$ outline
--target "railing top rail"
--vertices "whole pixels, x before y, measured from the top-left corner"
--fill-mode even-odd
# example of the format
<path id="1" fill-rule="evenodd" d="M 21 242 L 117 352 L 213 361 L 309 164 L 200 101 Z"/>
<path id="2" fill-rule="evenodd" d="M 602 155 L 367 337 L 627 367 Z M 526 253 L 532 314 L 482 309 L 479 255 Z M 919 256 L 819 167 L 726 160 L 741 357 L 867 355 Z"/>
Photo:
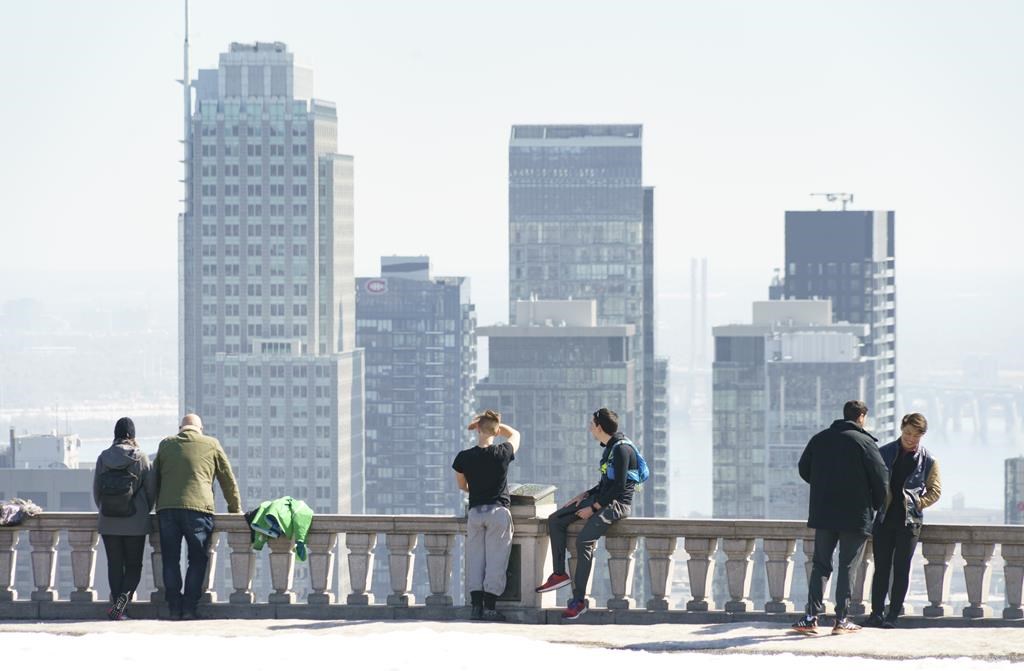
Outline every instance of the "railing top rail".
<path id="1" fill-rule="evenodd" d="M 715 538 L 812 539 L 815 532 L 802 521 L 788 520 L 656 518 L 633 517 L 622 521 L 611 529 L 609 535 L 620 536 Z M 316 514 L 310 532 L 315 533 L 459 533 L 465 532 L 465 517 L 450 515 L 390 515 Z M 925 524 L 920 541 L 928 543 L 979 543 L 1024 544 L 1024 526 L 1007 525 L 945 524 Z M 98 514 L 91 512 L 43 512 L 24 521 L 20 526 L 5 528 L 13 530 L 80 530 L 95 529 Z M 242 514 L 215 514 L 215 524 L 219 531 L 243 531 L 248 529 Z M 546 522 L 543 518 L 526 518 L 516 524 L 528 525 L 532 520 L 541 526 Z M 153 515 L 153 530 L 156 531 L 156 515 Z"/>

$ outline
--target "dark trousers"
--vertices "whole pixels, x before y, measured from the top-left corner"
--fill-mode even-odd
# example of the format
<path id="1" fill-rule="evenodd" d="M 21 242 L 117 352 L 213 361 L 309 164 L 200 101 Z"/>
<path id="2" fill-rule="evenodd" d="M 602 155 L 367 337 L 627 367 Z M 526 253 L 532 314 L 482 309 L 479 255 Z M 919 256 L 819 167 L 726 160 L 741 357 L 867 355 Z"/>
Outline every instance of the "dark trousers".
<path id="1" fill-rule="evenodd" d="M 898 527 L 888 528 L 883 526 L 873 534 L 873 554 L 875 569 L 872 585 L 872 614 L 883 615 L 886 594 L 889 593 L 889 609 L 888 618 L 894 620 L 901 614 L 908 587 L 912 560 L 918 541 L 918 530 L 910 527 Z"/>
<path id="2" fill-rule="evenodd" d="M 132 536 L 108 535 L 104 534 L 102 539 L 107 559 L 107 570 L 111 601 L 115 600 L 121 594 L 127 594 L 130 601 L 139 584 L 141 577 L 146 536 Z"/>
<path id="3" fill-rule="evenodd" d="M 589 580 L 598 540 L 607 533 L 613 523 L 628 516 L 631 507 L 613 500 L 609 505 L 587 519 L 577 537 L 576 552 L 576 569 L 572 577 L 573 599 L 581 599 L 585 597 L 587 584 Z M 568 527 L 579 519 L 573 511 L 592 505 L 594 499 L 588 498 L 577 505 L 563 508 L 550 515 L 548 520 L 553 562 L 553 571 L 565 574 Z"/>
<path id="4" fill-rule="evenodd" d="M 815 544 L 811 575 L 809 580 L 806 613 L 815 617 L 824 611 L 824 589 L 833 569 L 832 560 L 835 547 L 839 544 L 839 559 L 837 569 L 836 596 L 835 610 L 837 619 L 844 619 L 847 615 L 855 576 L 862 559 L 867 538 L 863 533 L 855 532 L 815 529 Z"/>
<path id="5" fill-rule="evenodd" d="M 213 516 L 207 513 L 185 509 L 165 509 L 159 511 L 158 516 L 165 592 L 168 605 L 173 612 L 194 612 L 202 595 L 208 563 L 208 552 L 213 530 Z M 187 547 L 187 569 L 184 582 L 184 593 L 180 568 L 181 546 L 183 538 Z"/>

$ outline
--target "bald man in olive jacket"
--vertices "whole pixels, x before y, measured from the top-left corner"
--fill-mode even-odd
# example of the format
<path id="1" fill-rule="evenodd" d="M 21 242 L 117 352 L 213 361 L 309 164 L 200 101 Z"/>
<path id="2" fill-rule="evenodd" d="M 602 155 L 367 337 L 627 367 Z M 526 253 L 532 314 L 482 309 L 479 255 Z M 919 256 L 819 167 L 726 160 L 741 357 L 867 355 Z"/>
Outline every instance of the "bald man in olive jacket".
<path id="1" fill-rule="evenodd" d="M 242 508 L 237 483 L 224 450 L 215 438 L 203 435 L 202 422 L 198 415 L 190 414 L 182 418 L 179 434 L 161 440 L 153 467 L 157 484 L 156 507 L 159 525 L 165 592 L 171 619 L 198 619 L 197 607 L 202 594 L 208 561 L 208 551 L 212 536 L 214 507 L 213 480 L 219 482 L 230 513 L 242 513 Z M 184 538 L 187 548 L 188 565 L 183 586 L 180 568 L 181 543 Z"/>

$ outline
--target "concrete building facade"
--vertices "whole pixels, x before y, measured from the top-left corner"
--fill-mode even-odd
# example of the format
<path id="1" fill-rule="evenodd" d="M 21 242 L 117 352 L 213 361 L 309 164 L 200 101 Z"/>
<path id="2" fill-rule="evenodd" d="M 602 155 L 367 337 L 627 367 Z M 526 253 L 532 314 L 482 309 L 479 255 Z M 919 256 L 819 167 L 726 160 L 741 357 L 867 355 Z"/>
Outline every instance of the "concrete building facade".
<path id="1" fill-rule="evenodd" d="M 449 467 L 456 450 L 472 438 L 464 429 L 474 411 L 474 387 L 476 379 L 476 313 L 471 298 L 468 277 L 431 277 L 428 257 L 383 257 L 380 276 L 357 279 L 357 346 L 364 349 L 366 361 L 366 512 L 372 514 L 451 514 L 461 509 L 461 492 L 454 487 Z"/>
<path id="2" fill-rule="evenodd" d="M 306 500 L 317 512 L 355 513 L 363 510 L 363 359 L 355 344 L 355 298 L 353 268 L 353 159 L 337 153 L 337 117 L 334 104 L 313 98 L 312 71 L 298 66 L 283 43 L 232 44 L 215 69 L 201 69 L 192 84 L 196 103 L 188 108 L 186 152 L 186 208 L 180 219 L 181 411 L 200 413 L 209 433 L 221 439 L 235 469 L 246 507 L 285 494 Z"/>
<path id="3" fill-rule="evenodd" d="M 879 436 L 894 436 L 898 428 L 896 392 L 897 386 L 895 250 L 895 213 L 890 211 L 787 211 L 785 215 L 785 276 L 774 283 L 769 292 L 770 298 L 809 299 L 831 299 L 834 323 L 867 324 L 871 334 L 864 344 L 864 355 L 874 360 L 874 369 L 863 399 L 869 407 L 867 427 Z"/>
<path id="4" fill-rule="evenodd" d="M 512 128 L 509 152 L 509 273 L 510 305 L 533 298 L 543 300 L 594 299 L 598 325 L 631 325 L 636 329 L 629 345 L 635 366 L 634 402 L 623 428 L 639 443 L 652 469 L 652 477 L 637 500 L 638 514 L 663 516 L 668 514 L 668 447 L 667 416 L 659 418 L 663 430 L 655 430 L 657 408 L 666 406 L 667 376 L 657 374 L 668 366 L 655 358 L 654 265 L 654 191 L 642 182 L 642 125 L 517 125 Z M 605 400 L 590 410 L 611 402 Z"/>
<path id="5" fill-rule="evenodd" d="M 1004 523 L 1017 525 L 1024 524 L 1024 457 L 1007 458 L 1004 463 L 1005 470 L 1004 509 Z"/>
<path id="6" fill-rule="evenodd" d="M 797 471 L 797 462 L 810 437 L 841 416 L 843 402 L 862 397 L 872 378 L 875 360 L 862 352 L 870 331 L 865 324 L 833 324 L 831 301 L 789 300 L 755 302 L 751 324 L 714 327 L 712 456 L 713 464 L 713 517 L 720 518 L 806 519 L 808 490 Z"/>
<path id="7" fill-rule="evenodd" d="M 547 301 L 518 301 L 513 305 L 515 319 L 512 325 L 480 327 L 478 335 L 488 338 L 489 374 L 476 387 L 478 406 L 499 410 L 504 420 L 519 429 L 524 442 L 513 464 L 510 478 L 518 482 L 553 484 L 558 488 L 557 499 L 562 501 L 594 485 L 600 478 L 598 466 L 602 448 L 592 439 L 587 428 L 593 411 L 602 406 L 620 410 L 620 424 L 627 428 L 635 423 L 636 365 L 632 339 L 637 336 L 634 325 L 598 325 L 595 300 Z"/>

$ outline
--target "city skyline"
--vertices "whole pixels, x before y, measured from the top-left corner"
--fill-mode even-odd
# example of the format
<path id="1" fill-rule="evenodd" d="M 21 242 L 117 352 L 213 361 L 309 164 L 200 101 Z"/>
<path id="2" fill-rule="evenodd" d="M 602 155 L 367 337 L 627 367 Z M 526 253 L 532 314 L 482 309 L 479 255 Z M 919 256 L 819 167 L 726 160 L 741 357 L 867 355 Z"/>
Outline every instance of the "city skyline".
<path id="1" fill-rule="evenodd" d="M 480 94 L 494 91 L 486 77 L 469 100 L 452 82 L 482 66 L 431 68 L 432 58 L 452 66 L 461 45 L 492 55 L 482 27 L 431 52 L 399 21 L 378 65 L 340 55 L 376 53 L 376 46 L 359 36 L 343 47 L 327 43 L 328 28 L 311 29 L 290 47 L 317 70 L 317 93 L 339 101 L 339 149 L 357 155 L 357 217 L 353 261 L 356 274 L 370 275 L 376 254 L 430 254 L 441 274 L 471 277 L 481 324 L 507 320 L 507 254 L 473 254 L 480 245 L 502 249 L 507 235 L 493 213 L 505 207 L 503 147 L 510 126 L 523 121 L 642 123 L 646 131 L 644 182 L 658 185 L 657 220 L 667 223 L 655 249 L 659 305 L 685 294 L 679 255 L 710 257 L 714 272 L 742 274 L 749 296 L 730 296 L 728 311 L 761 296 L 772 267 L 783 266 L 779 243 L 784 210 L 832 206 L 806 197 L 810 191 L 839 188 L 857 193 L 854 209 L 875 206 L 901 211 L 901 310 L 914 311 L 916 319 L 901 320 L 900 351 L 918 359 L 900 369 L 948 376 L 973 353 L 1002 352 L 999 363 L 1015 376 L 1023 361 L 1010 342 L 1019 318 L 997 291 L 970 296 L 991 272 L 1004 279 L 1018 273 L 1008 253 L 1019 234 L 1009 185 L 1015 183 L 1017 127 L 1009 122 L 1020 105 L 1019 93 L 996 87 L 999 70 L 1015 60 L 1017 45 L 978 42 L 979 19 L 944 3 L 925 21 L 915 23 L 906 9 L 894 8 L 881 33 L 902 32 L 904 43 L 852 59 L 832 53 L 826 64 L 850 75 L 842 84 L 819 77 L 808 88 L 792 87 L 807 57 L 788 47 L 764 52 L 765 62 L 753 65 L 732 54 L 697 78 L 685 67 L 679 77 L 666 76 L 669 55 L 692 54 L 674 38 L 703 25 L 735 24 L 754 46 L 764 38 L 753 26 L 758 16 L 776 33 L 790 34 L 825 14 L 797 17 L 801 3 L 781 3 L 766 17 L 753 5 L 730 12 L 690 8 L 666 10 L 664 18 L 688 18 L 672 30 L 650 23 L 649 49 L 603 54 L 577 33 L 584 26 L 612 36 L 611 5 L 575 20 L 562 6 L 538 33 L 563 36 L 581 51 L 547 73 L 531 53 L 496 101 Z M 111 133 L 105 116 L 92 107 L 99 98 L 64 79 L 80 69 L 56 70 L 55 53 L 43 53 L 14 75 L 15 89 L 40 104 L 40 114 L 1 117 L 25 131 L 11 135 L 11 156 L 2 176 L 17 194 L 11 219 L 26 225 L 4 224 L 0 241 L 8 253 L 0 275 L 0 302 L 32 294 L 62 301 L 99 285 L 103 304 L 119 292 L 137 302 L 141 286 L 161 298 L 148 301 L 156 309 L 175 288 L 173 227 L 166 213 L 177 210 L 176 138 L 180 135 L 180 93 L 170 80 L 157 89 L 152 73 L 180 74 L 180 7 L 160 8 L 144 18 L 129 5 L 100 5 L 95 18 L 115 8 L 126 17 L 160 23 L 150 44 L 138 47 L 136 60 L 122 69 L 103 97 L 113 109 L 124 109 L 125 88 L 153 102 L 151 115 L 115 114 L 124 133 Z M 268 4 L 254 3 L 226 30 L 231 5 L 193 4 L 193 63 L 207 63 L 226 44 L 253 30 L 287 42 L 299 26 L 291 16 L 280 17 Z M 939 339 L 951 357 L 933 372 L 923 353 L 944 316 L 936 306 L 969 302 L 963 309 L 985 317 L 986 329 L 969 329 L 962 319 Z M 37 160 L 60 141 L 63 158 L 50 166 L 63 198 L 49 200 L 44 223 L 41 210 Z M 659 351 L 684 362 L 679 311 L 660 307 Z M 50 90 L 78 95 L 74 118 L 96 132 L 66 137 L 73 124 L 53 122 Z M 650 93 L 682 80 L 703 97 L 686 115 L 671 117 L 683 98 Z M 382 17 L 365 7 L 323 16 L 353 20 L 335 25 L 342 36 L 356 25 L 381 26 Z M 847 36 L 882 7 L 867 4 L 844 15 L 850 24 L 830 29 Z M 659 14 L 643 6 L 623 26 L 626 44 L 637 40 L 638 19 Z M 942 275 L 965 293 L 943 297 L 925 278 Z M 602 81 L 638 94 L 626 100 L 589 90 Z M 710 324 L 736 321 L 713 314 L 725 310 L 720 291 L 712 292 Z M 946 44 L 936 40 L 957 18 L 964 29 Z M 78 8 L 70 8 L 55 19 L 54 30 L 65 31 Z M 629 68 L 655 52 L 663 55 L 640 73 Z M 820 48 L 821 38 L 805 33 L 795 45 Z M 903 283 L 918 279 L 917 300 L 907 300 Z M 953 43 L 978 46 L 949 61 Z M 375 73 L 389 72 L 395 93 L 385 91 Z M 93 136 L 105 138 L 107 151 L 87 151 Z M 991 5 L 984 12 L 1016 17 L 1007 5 Z M 41 10 L 26 8 L 17 17 L 32 25 Z M 973 285 L 954 283 L 952 275 L 971 270 Z M 82 53 L 79 68 L 110 54 Z M 863 95 L 875 83 L 885 106 Z M 74 48 L 78 36 L 69 33 L 57 52 Z M 513 64 L 492 59 L 495 73 L 508 72 Z M 969 222 L 971 235 L 955 234 L 954 224 Z M 701 47 L 717 55 L 725 45 L 704 42 Z M 879 69 L 886 56 L 905 68 Z M 753 82 L 743 65 L 764 76 L 764 83 Z M 979 85 L 967 63 L 987 73 Z M 398 93 L 412 96 L 405 106 L 393 104 Z M 0 414 L 11 402 L 0 387 Z M 471 23 L 483 15 L 474 9 L 462 19 Z M 919 76 L 908 84 L 893 73 Z M 120 35 L 126 49 L 137 37 Z M 921 99 L 935 103 L 922 115 Z M 821 76 L 826 65 L 807 66 Z M 406 4 L 407 16 L 423 11 Z M 931 61 L 914 53 L 943 56 Z M 18 47 L 16 34 L 5 45 Z"/>

